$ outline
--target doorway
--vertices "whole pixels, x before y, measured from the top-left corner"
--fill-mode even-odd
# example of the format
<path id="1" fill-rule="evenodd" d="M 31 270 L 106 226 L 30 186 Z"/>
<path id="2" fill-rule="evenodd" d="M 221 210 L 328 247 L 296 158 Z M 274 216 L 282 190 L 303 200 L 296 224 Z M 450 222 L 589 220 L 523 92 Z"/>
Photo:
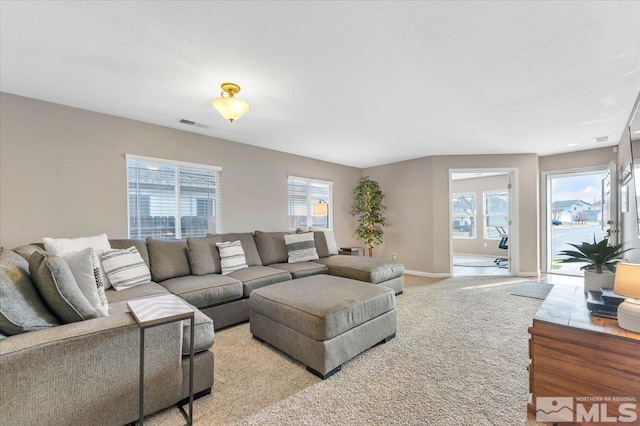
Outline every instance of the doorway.
<path id="1" fill-rule="evenodd" d="M 512 201 L 511 190 L 512 172 L 504 170 L 484 169 L 480 170 L 450 170 L 450 226 L 451 276 L 505 276 L 512 275 L 512 257 L 509 243 L 510 237 Z"/>
<path id="2" fill-rule="evenodd" d="M 607 235 L 607 225 L 611 196 L 607 188 L 610 188 L 608 169 L 603 168 L 547 174 L 545 183 L 547 200 L 546 225 L 546 268 L 548 273 L 581 276 L 583 263 L 562 263 L 559 253 L 564 250 L 575 250 L 570 244 L 578 244 L 586 241 L 590 242 L 594 240 L 599 241 Z"/>

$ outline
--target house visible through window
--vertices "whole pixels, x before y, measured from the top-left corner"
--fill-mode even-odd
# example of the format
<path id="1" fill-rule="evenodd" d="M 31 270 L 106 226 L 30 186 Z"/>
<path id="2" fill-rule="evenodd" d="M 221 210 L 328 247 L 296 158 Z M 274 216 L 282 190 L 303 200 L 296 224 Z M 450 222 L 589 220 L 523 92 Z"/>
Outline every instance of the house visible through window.
<path id="1" fill-rule="evenodd" d="M 128 206 L 129 216 L 129 238 L 143 238 L 150 237 L 168 239 L 176 239 L 221 232 L 220 201 L 220 179 L 221 169 L 217 167 L 127 155 Z"/>
<path id="2" fill-rule="evenodd" d="M 452 204 L 451 215 L 452 213 L 452 222 L 453 238 L 467 238 L 471 239 L 476 238 L 476 197 L 475 193 L 460 193 L 458 194 L 452 194 L 451 200 Z"/>
<path id="3" fill-rule="evenodd" d="M 330 182 L 290 176 L 288 179 L 288 214 L 289 230 L 293 231 L 300 227 L 305 228 L 311 226 L 325 228 L 330 228 L 332 221 L 332 183 Z M 327 206 L 318 205 L 314 211 L 314 204 L 327 203 Z"/>
<path id="4" fill-rule="evenodd" d="M 496 227 L 501 225 L 506 231 L 508 228 L 509 206 L 508 193 L 505 189 L 504 191 L 490 191 L 484 192 L 484 239 L 500 239 L 500 235 Z"/>

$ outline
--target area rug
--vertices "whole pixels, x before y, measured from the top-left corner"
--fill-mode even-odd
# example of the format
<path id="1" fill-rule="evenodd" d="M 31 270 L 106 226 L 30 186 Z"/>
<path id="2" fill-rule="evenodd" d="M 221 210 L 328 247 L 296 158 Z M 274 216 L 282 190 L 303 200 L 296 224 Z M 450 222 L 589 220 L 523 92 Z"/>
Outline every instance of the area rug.
<path id="1" fill-rule="evenodd" d="M 517 296 L 519 296 L 544 300 L 549 293 L 553 287 L 553 284 L 544 283 L 529 281 L 525 281 L 518 286 L 511 294 Z"/>
<path id="2" fill-rule="evenodd" d="M 216 332 L 215 341 L 215 381 L 213 393 L 196 401 L 194 405 L 195 424 L 200 425 L 467 425 L 525 424 L 528 393 L 528 374 L 527 329 L 541 302 L 535 299 L 509 297 L 523 280 L 512 277 L 459 277 L 441 280 L 405 275 L 405 293 L 397 297 L 398 331 L 396 339 L 371 349 L 343 365 L 342 370 L 324 381 L 307 372 L 303 365 L 251 337 L 247 323 Z M 177 408 L 171 408 L 148 418 L 145 425 L 182 425 L 185 421 Z"/>

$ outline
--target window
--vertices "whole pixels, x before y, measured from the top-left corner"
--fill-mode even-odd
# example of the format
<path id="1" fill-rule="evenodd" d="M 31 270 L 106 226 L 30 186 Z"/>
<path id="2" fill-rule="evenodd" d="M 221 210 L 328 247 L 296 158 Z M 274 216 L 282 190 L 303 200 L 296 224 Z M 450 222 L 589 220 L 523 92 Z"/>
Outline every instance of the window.
<path id="1" fill-rule="evenodd" d="M 504 191 L 490 191 L 484 192 L 484 239 L 500 239 L 500 236 L 496 226 L 502 226 L 506 231 L 508 228 L 509 206 L 508 193 L 505 189 Z"/>
<path id="2" fill-rule="evenodd" d="M 129 216 L 129 238 L 142 238 L 151 237 L 165 239 L 177 239 L 221 232 L 220 199 L 220 181 L 221 169 L 217 167 L 127 155 L 128 208 Z"/>
<path id="3" fill-rule="evenodd" d="M 476 238 L 476 197 L 475 193 L 452 194 L 452 231 L 453 238 L 464 238 L 471 239 Z"/>
<path id="4" fill-rule="evenodd" d="M 329 182 L 289 176 L 288 181 L 288 216 L 289 230 L 294 231 L 299 227 L 304 228 L 310 226 L 325 228 L 331 228 L 332 214 L 332 183 Z M 325 210 L 320 205 L 314 214 L 314 204 L 321 202 L 328 203 Z"/>

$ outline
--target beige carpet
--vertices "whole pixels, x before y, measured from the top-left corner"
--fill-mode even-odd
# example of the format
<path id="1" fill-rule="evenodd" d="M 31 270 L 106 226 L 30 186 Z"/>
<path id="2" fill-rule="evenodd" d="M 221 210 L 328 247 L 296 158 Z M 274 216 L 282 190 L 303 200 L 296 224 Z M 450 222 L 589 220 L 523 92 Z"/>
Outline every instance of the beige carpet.
<path id="1" fill-rule="evenodd" d="M 215 380 L 213 394 L 195 401 L 195 425 L 245 424 L 252 425 L 419 425 L 524 425 L 526 421 L 526 404 L 528 396 L 527 353 L 527 328 L 540 304 L 540 300 L 509 295 L 524 279 L 509 277 L 454 278 L 441 281 L 406 275 L 405 293 L 397 298 L 399 320 L 397 337 L 386 344 L 377 346 L 344 365 L 342 370 L 324 382 L 308 373 L 303 366 L 274 349 L 251 338 L 248 323 L 217 332 L 215 345 Z M 145 425 L 182 425 L 185 420 L 176 407 L 149 417 Z"/>

